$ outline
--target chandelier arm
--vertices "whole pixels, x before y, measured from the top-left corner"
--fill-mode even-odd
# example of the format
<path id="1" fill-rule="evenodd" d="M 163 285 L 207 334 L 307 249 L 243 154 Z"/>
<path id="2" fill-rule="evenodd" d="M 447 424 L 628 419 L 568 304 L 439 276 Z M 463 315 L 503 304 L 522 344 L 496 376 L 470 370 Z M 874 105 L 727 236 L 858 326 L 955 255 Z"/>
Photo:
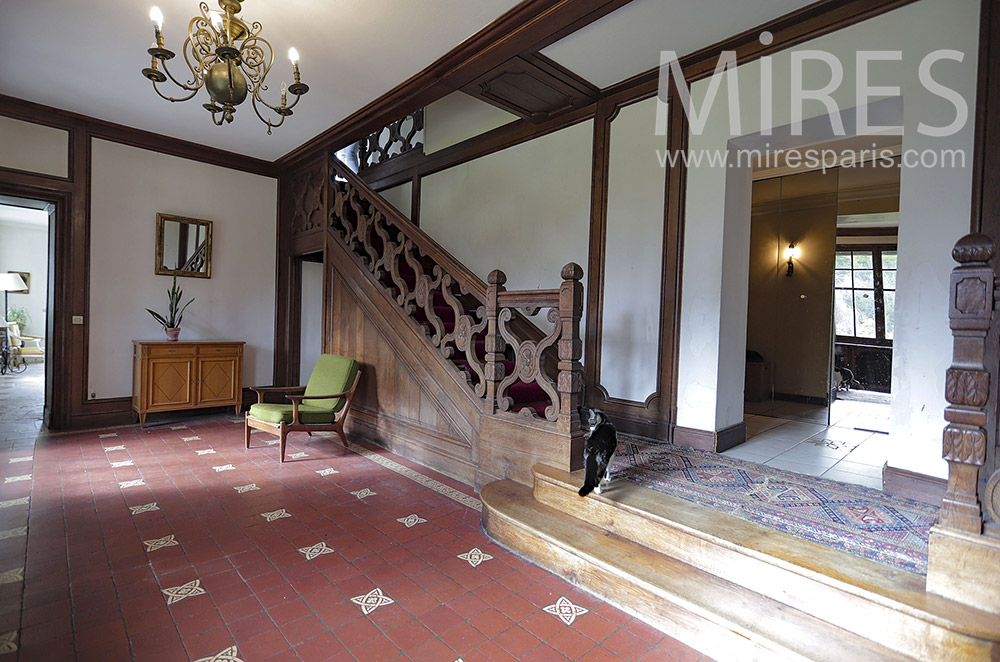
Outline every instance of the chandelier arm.
<path id="1" fill-rule="evenodd" d="M 155 92 L 162 98 L 171 102 L 181 102 L 186 101 L 194 97 L 197 93 L 200 88 L 194 88 L 188 96 L 181 98 L 176 98 L 169 96 L 165 95 L 158 87 L 158 83 L 153 82 L 153 87 Z"/>
<path id="2" fill-rule="evenodd" d="M 268 133 L 270 133 L 271 128 L 276 128 L 282 125 L 286 115 L 278 115 L 279 119 L 276 123 L 270 119 L 266 118 L 262 115 L 258 106 L 258 101 L 259 97 L 255 94 L 252 100 L 252 106 L 256 114 L 261 121 L 268 125 Z M 261 99 L 260 101 L 269 108 L 274 109 Z"/>
<path id="3" fill-rule="evenodd" d="M 186 84 L 177 79 L 169 70 L 166 61 L 161 62 L 161 69 L 174 84 L 183 89 L 194 93 L 202 88 L 204 81 L 191 66 L 185 54 L 185 61 L 192 73 L 192 80 Z"/>

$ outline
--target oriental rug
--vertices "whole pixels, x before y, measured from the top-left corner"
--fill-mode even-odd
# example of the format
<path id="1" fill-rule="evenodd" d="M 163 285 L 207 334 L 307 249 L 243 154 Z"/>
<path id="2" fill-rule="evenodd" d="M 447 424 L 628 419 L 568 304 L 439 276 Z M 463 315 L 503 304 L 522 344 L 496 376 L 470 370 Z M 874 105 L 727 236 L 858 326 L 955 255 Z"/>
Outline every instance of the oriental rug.
<path id="1" fill-rule="evenodd" d="M 717 454 L 620 434 L 618 448 L 612 464 L 612 477 L 624 480 L 796 536 L 915 573 L 926 574 L 929 530 L 936 520 L 937 508 L 921 502 L 886 494 L 874 489 L 791 472 Z"/>

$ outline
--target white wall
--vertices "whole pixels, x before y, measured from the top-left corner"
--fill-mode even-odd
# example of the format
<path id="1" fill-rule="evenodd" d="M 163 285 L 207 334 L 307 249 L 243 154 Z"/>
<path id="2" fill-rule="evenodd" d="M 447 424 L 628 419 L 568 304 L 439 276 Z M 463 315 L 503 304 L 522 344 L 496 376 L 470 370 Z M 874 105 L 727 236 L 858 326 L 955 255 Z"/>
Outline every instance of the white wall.
<path id="1" fill-rule="evenodd" d="M 302 267 L 300 344 L 300 384 L 306 384 L 311 374 L 316 362 L 322 351 L 323 273 L 323 265 L 319 263 L 304 261 Z"/>
<path id="2" fill-rule="evenodd" d="M 0 166 L 61 177 L 68 177 L 68 131 L 5 117 L 0 117 Z"/>
<path id="3" fill-rule="evenodd" d="M 428 105 L 424 112 L 424 152 L 428 154 L 448 147 L 518 119 L 515 115 L 461 92 L 454 92 Z"/>
<path id="4" fill-rule="evenodd" d="M 508 275 L 507 290 L 559 288 L 561 268 L 571 260 L 586 266 L 589 247 L 591 156 L 593 123 L 588 121 L 429 176 L 421 180 L 420 227 L 483 280 L 494 269 L 502 269 Z"/>
<path id="5" fill-rule="evenodd" d="M 88 392 L 99 398 L 130 396 L 132 339 L 163 340 L 163 330 L 146 311 L 147 307 L 162 313 L 166 308 L 170 277 L 154 275 L 156 212 L 213 221 L 212 278 L 178 278 L 185 299 L 197 297 L 185 314 L 180 339 L 246 340 L 244 359 L 244 385 L 271 384 L 273 361 L 275 245 L 277 186 L 273 179 L 99 140 L 92 141 L 89 367 Z"/>
<path id="6" fill-rule="evenodd" d="M 404 182 L 404 183 L 378 192 L 381 196 L 399 211 L 408 219 L 412 218 L 411 214 L 412 198 L 412 182 Z"/>
<path id="7" fill-rule="evenodd" d="M 663 248 L 663 231 L 665 184 L 664 169 L 659 166 L 657 151 L 666 148 L 666 136 L 656 136 L 649 128 L 655 124 L 657 99 L 651 98 L 621 109 L 611 125 L 607 213 L 600 383 L 612 398 L 643 402 L 657 390 Z"/>
<path id="8" fill-rule="evenodd" d="M 0 207 L 0 273 L 11 271 L 28 272 L 30 275 L 29 294 L 8 293 L 9 307 L 22 307 L 26 309 L 31 320 L 22 331 L 29 335 L 45 337 L 47 296 L 48 226 L 30 225 L 4 221 L 3 207 Z M 31 210 L 46 219 L 49 213 L 40 210 Z"/>
<path id="9" fill-rule="evenodd" d="M 947 305 L 951 246 L 969 228 L 973 126 L 971 119 L 954 137 L 932 139 L 915 132 L 919 122 L 943 127 L 956 118 L 952 104 L 923 88 L 917 74 L 921 59 L 933 50 L 948 48 L 965 52 L 964 63 L 941 61 L 933 69 L 934 78 L 960 93 L 974 110 L 975 101 L 979 3 L 974 0 L 924 0 L 797 47 L 830 51 L 846 64 L 844 81 L 833 95 L 842 110 L 856 106 L 854 64 L 857 50 L 901 50 L 903 62 L 875 62 L 872 84 L 901 86 L 905 132 L 902 149 L 963 149 L 969 157 L 964 168 L 904 168 L 901 178 L 898 291 L 893 377 L 892 433 L 899 451 L 889 460 L 891 465 L 931 473 L 943 473 L 945 464 L 940 459 L 944 373 L 950 362 L 951 335 L 948 328 Z M 678 398 L 678 425 L 716 431 L 738 422 L 743 408 L 735 400 L 741 397 L 746 310 L 747 228 L 727 221 L 740 215 L 730 208 L 734 200 L 749 200 L 748 185 L 727 176 L 727 168 L 703 166 L 689 169 L 687 187 Z M 759 93 L 760 61 L 739 67 L 741 131 L 746 136 L 761 130 Z M 690 150 L 725 149 L 731 137 L 724 84 L 703 133 L 690 136 Z M 788 51 L 774 56 L 774 127 L 790 123 L 789 100 L 790 58 Z M 708 80 L 693 85 L 692 96 L 700 109 Z M 806 118 L 826 113 L 819 104 L 806 105 Z M 822 66 L 814 78 L 818 85 L 829 79 Z"/>

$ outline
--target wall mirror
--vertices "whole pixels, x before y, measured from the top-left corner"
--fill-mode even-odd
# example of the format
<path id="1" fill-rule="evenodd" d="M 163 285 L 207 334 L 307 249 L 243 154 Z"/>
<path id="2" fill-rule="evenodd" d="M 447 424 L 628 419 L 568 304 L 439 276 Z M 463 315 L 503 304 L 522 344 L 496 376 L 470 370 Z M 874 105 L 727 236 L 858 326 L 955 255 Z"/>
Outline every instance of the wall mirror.
<path id="1" fill-rule="evenodd" d="M 212 241 L 212 222 L 208 221 L 165 214 L 157 214 L 155 273 L 159 275 L 175 275 L 179 277 L 211 278 Z"/>

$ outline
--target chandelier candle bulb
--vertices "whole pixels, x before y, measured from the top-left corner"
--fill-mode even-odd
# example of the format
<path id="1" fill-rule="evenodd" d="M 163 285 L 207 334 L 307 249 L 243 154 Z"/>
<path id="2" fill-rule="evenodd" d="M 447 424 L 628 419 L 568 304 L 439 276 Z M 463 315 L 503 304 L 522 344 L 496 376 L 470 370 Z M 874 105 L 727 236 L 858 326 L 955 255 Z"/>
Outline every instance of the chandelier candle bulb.
<path id="1" fill-rule="evenodd" d="M 162 12 L 158 6 L 154 6 L 150 9 L 149 16 L 154 25 L 156 31 L 159 32 L 162 30 L 163 18 Z"/>

